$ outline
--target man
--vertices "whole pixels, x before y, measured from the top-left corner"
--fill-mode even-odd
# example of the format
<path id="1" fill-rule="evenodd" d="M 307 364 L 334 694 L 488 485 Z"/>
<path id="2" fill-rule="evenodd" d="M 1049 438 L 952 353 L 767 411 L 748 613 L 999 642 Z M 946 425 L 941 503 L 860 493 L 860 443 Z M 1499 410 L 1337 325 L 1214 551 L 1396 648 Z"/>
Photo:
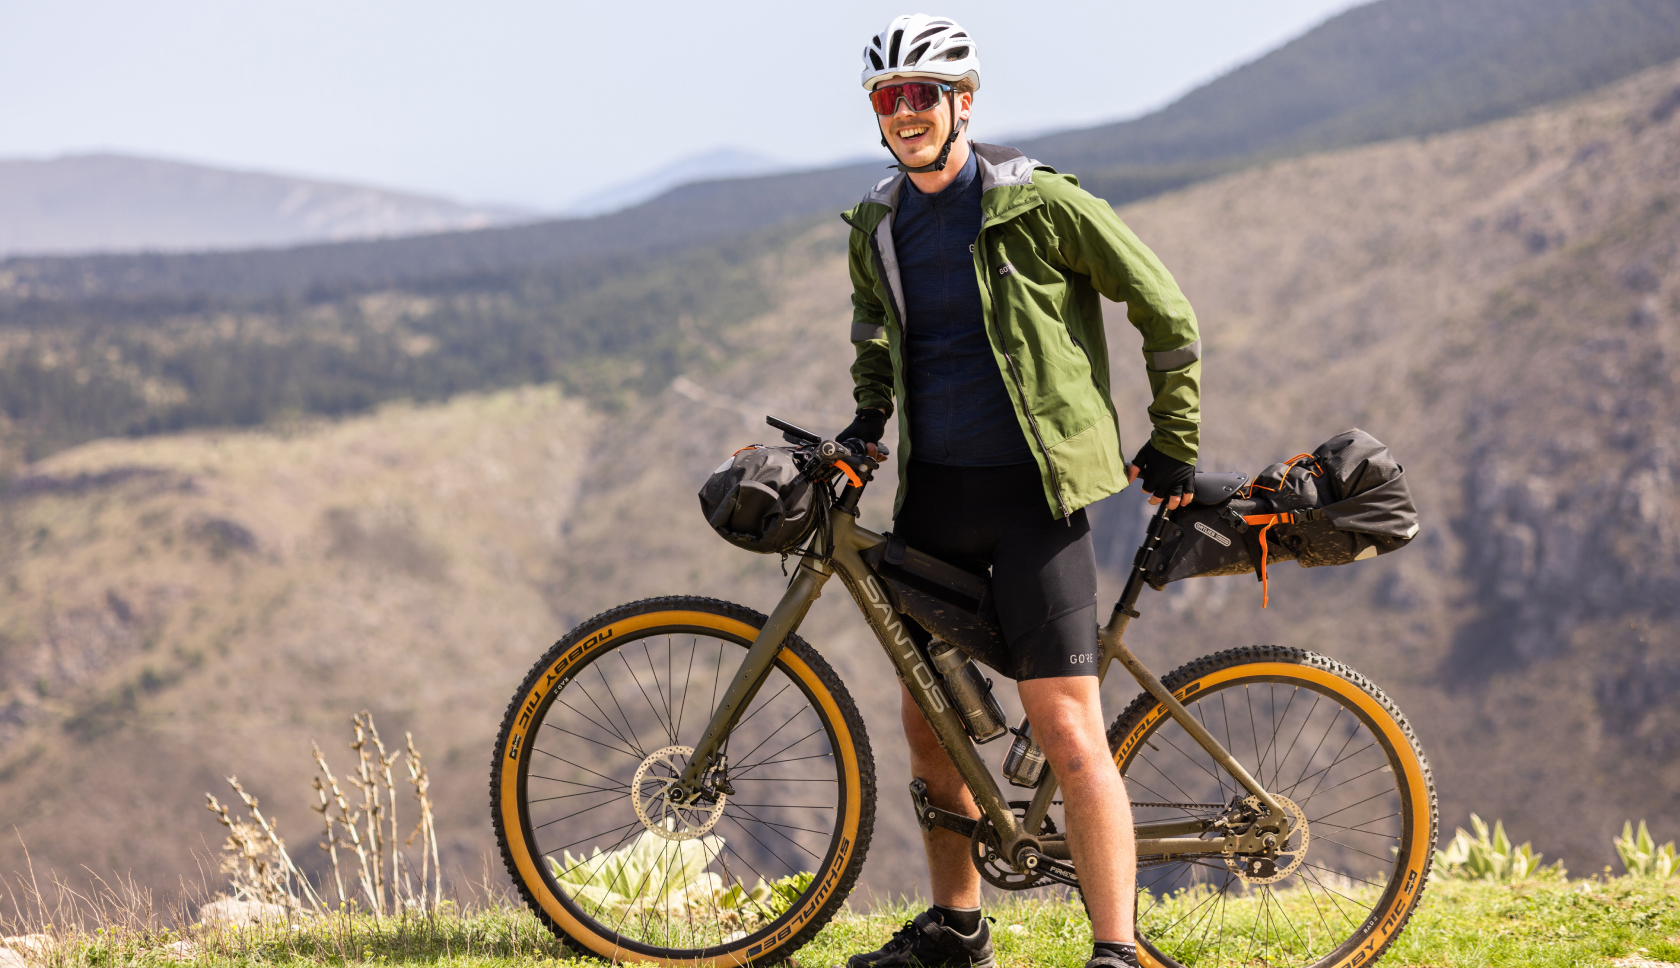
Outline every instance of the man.
<path id="1" fill-rule="evenodd" d="M 1096 942 L 1089 968 L 1137 965 L 1133 932 L 1135 853 L 1124 783 L 1109 758 L 1095 675 L 1098 648 L 1095 562 L 1084 506 L 1118 491 L 1140 475 L 1155 504 L 1187 502 L 1198 445 L 1200 346 L 1194 313 L 1168 272 L 1102 201 L 1014 149 L 972 143 L 962 138 L 981 79 L 975 42 L 954 21 L 919 14 L 899 17 L 865 46 L 863 78 L 883 139 L 902 172 L 880 182 L 849 212 L 857 418 L 839 437 L 877 443 L 897 402 L 901 462 L 894 528 L 911 546 L 993 578 L 994 595 L 1028 720 L 1062 788 L 1069 837 Z M 851 957 L 850 968 L 994 964 L 989 929 L 980 912 L 980 881 L 962 838 L 939 828 L 924 835 L 934 903 L 878 951 Z M 1154 433 L 1129 465 L 1121 457 L 1099 295 L 1126 303 L 1129 319 L 1142 335 Z M 906 689 L 901 712 L 913 768 L 936 806 L 977 817 L 977 806 Z"/>

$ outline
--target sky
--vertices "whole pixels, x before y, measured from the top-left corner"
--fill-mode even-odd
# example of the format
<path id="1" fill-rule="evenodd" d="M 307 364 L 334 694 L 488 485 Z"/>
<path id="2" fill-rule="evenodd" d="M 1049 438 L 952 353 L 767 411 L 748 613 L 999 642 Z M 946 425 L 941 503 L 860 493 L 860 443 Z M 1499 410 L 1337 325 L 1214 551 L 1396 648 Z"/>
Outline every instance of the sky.
<path id="1" fill-rule="evenodd" d="M 0 0 L 0 157 L 38 157 L 103 150 L 375 185 L 464 200 L 550 210 L 696 154 L 728 146 L 795 166 L 814 167 L 881 153 L 859 78 L 862 45 L 906 7 L 874 2 L 575 2 L 379 0 Z M 1054 4 L 968 0 L 918 8 L 957 19 L 977 39 L 983 74 L 972 130 L 976 138 L 993 140 L 1138 116 L 1285 42 L 1355 3 L 1351 0 L 1075 0 Z"/>

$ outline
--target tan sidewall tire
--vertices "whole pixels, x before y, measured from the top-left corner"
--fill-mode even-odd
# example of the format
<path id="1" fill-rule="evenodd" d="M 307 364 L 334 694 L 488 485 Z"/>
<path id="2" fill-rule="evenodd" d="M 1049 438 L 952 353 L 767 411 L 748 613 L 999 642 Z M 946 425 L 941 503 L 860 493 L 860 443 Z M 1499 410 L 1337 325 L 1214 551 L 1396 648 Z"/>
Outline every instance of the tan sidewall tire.
<path id="1" fill-rule="evenodd" d="M 682 597 L 647 600 L 619 607 L 581 624 L 558 643 L 535 665 L 509 705 L 495 749 L 491 780 L 492 817 L 505 864 L 526 902 L 541 919 L 579 951 L 611 960 L 674 965 L 719 965 L 770 964 L 788 957 L 822 928 L 844 902 L 861 869 L 872 832 L 875 802 L 875 782 L 872 755 L 862 721 L 845 687 L 824 660 L 800 638 L 792 636 L 777 658 L 777 666 L 801 687 L 822 716 L 838 760 L 841 804 L 839 829 L 805 897 L 770 924 L 741 940 L 683 956 L 614 935 L 581 913 L 555 889 L 532 848 L 522 788 L 530 754 L 529 731 L 535 728 L 569 670 L 583 667 L 594 655 L 651 630 L 699 631 L 744 644 L 752 642 L 766 617 L 742 606 L 705 598 Z"/>
<path id="2" fill-rule="evenodd" d="M 1162 680 L 1182 703 L 1216 687 L 1244 680 L 1299 682 L 1303 687 L 1337 696 L 1378 737 L 1405 786 L 1401 791 L 1407 843 L 1406 856 L 1378 904 L 1358 932 L 1311 968 L 1353 968 L 1371 963 L 1393 943 L 1415 911 L 1430 870 L 1437 831 L 1437 802 L 1431 771 L 1411 729 L 1399 710 L 1376 686 L 1345 665 L 1318 654 L 1268 645 L 1229 650 L 1189 662 Z M 1110 749 L 1123 774 L 1145 737 L 1168 716 L 1166 708 L 1145 693 L 1116 719 L 1109 732 Z M 1178 968 L 1178 963 L 1154 948 L 1140 933 L 1138 959 L 1147 968 Z"/>

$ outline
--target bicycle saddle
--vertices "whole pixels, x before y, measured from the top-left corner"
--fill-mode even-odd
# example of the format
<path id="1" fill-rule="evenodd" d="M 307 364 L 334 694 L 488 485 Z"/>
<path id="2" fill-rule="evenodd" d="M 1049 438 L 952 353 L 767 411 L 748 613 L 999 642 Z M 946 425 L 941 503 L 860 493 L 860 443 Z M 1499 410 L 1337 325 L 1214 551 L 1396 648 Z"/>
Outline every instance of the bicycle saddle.
<path id="1" fill-rule="evenodd" d="M 1195 473 L 1193 480 L 1194 493 L 1192 503 L 1198 505 L 1215 505 L 1230 499 L 1249 479 L 1249 475 L 1242 472 Z"/>

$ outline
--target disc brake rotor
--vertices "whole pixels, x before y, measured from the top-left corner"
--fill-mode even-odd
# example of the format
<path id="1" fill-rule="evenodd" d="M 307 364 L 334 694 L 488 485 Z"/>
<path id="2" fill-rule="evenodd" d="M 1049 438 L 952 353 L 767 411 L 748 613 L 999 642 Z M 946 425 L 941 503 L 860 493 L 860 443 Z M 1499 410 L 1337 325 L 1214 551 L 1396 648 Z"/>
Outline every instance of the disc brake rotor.
<path id="1" fill-rule="evenodd" d="M 704 796 L 695 795 L 679 800 L 672 797 L 671 793 L 694 751 L 691 746 L 669 746 L 649 754 L 638 767 L 631 782 L 631 800 L 636 816 L 648 831 L 665 840 L 682 841 L 696 839 L 708 833 L 721 818 L 727 799 L 724 793 L 708 793 Z"/>
<path id="2" fill-rule="evenodd" d="M 1293 800 L 1274 794 L 1274 799 L 1294 818 L 1289 840 L 1269 855 L 1224 856 L 1225 866 L 1244 881 L 1253 884 L 1270 884 L 1291 875 L 1304 862 L 1310 839 L 1310 831 L 1303 811 Z"/>

